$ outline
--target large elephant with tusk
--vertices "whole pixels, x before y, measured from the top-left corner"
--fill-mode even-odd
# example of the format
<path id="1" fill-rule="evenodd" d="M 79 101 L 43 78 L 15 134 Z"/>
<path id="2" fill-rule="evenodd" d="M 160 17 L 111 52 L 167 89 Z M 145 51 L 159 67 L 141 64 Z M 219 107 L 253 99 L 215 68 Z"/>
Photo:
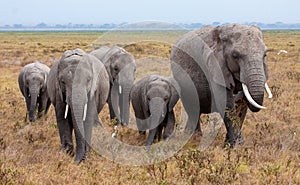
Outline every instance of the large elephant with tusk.
<path id="1" fill-rule="evenodd" d="M 266 59 L 266 53 L 267 49 L 264 43 L 261 30 L 256 26 L 249 26 L 237 24 L 230 24 L 216 27 L 210 26 L 193 31 L 186 34 L 176 42 L 171 51 L 171 66 L 174 77 L 181 88 L 181 97 L 184 107 L 188 114 L 188 119 L 186 127 L 186 131 L 193 132 L 196 128 L 201 132 L 199 116 L 203 113 L 220 112 L 224 119 L 227 132 L 225 141 L 232 147 L 242 138 L 241 129 L 248 107 L 252 112 L 257 112 L 263 109 L 267 109 L 263 106 L 264 94 L 265 89 L 271 99 L 272 95 L 266 82 L 268 78 Z M 193 93 L 194 88 L 197 101 L 192 101 Z"/>
<path id="2" fill-rule="evenodd" d="M 79 49 L 74 50 L 67 50 L 62 56 L 52 67 L 50 71 L 47 86 L 49 96 L 51 101 L 55 108 L 56 117 L 63 151 L 72 154 L 73 152 L 72 132 L 74 131 L 76 139 L 76 154 L 75 161 L 78 163 L 82 161 L 88 153 L 91 142 L 92 127 L 98 123 L 100 123 L 98 116 L 98 114 L 105 104 L 109 93 L 109 77 L 103 64 L 95 57 Z"/>

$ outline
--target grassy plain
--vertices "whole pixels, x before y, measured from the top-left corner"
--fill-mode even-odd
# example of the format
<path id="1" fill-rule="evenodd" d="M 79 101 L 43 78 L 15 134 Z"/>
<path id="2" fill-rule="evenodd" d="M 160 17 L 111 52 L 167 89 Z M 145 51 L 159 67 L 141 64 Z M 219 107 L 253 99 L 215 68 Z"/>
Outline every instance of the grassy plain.
<path id="1" fill-rule="evenodd" d="M 269 50 L 267 56 L 269 71 L 269 85 L 274 95 L 273 99 L 266 99 L 264 104 L 268 109 L 256 113 L 248 112 L 243 128 L 245 144 L 234 149 L 222 148 L 225 135 L 225 127 L 221 124 L 221 129 L 212 145 L 204 151 L 200 152 L 197 148 L 201 139 L 198 135 L 194 137 L 174 156 L 162 162 L 150 165 L 137 167 L 119 165 L 93 152 L 88 159 L 79 165 L 73 164 L 73 158 L 61 152 L 58 131 L 52 106 L 47 117 L 32 123 L 25 121 L 25 104 L 18 88 L 17 77 L 22 66 L 38 60 L 50 66 L 58 59 L 65 50 L 79 48 L 89 51 L 101 45 L 120 45 L 124 47 L 136 57 L 137 67 L 137 79 L 152 73 L 170 75 L 170 69 L 168 60 L 171 46 L 183 32 L 143 32 L 127 33 L 123 35 L 99 32 L 0 32 L 0 171 L 0 184 L 300 184 L 300 56 L 300 31 L 265 31 L 264 35 L 266 44 Z M 117 138 L 133 145 L 143 145 L 146 139 L 139 136 L 137 132 L 128 128 L 121 128 Z M 109 131 L 112 131 L 112 126 L 109 122 L 108 110 L 106 106 L 100 116 Z M 286 54 L 276 55 L 281 48 L 289 52 Z"/>

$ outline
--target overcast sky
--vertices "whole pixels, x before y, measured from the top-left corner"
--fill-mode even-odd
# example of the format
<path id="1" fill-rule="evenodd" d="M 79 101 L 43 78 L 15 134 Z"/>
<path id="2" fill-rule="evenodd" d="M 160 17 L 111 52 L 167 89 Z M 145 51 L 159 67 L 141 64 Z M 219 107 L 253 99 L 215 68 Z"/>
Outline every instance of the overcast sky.
<path id="1" fill-rule="evenodd" d="M 272 23 L 280 21 L 287 23 L 300 23 L 300 0 L 205 0 L 150 0 L 109 0 L 105 1 L 99 0 L 84 0 L 80 1 L 76 0 L 53 0 L 49 1 L 41 0 L 0 0 L 1 4 L 0 9 L 0 25 L 13 24 L 18 24 L 35 25 L 42 22 L 49 24 L 65 24 L 69 23 L 80 24 L 90 24 L 119 23 L 126 22 L 131 23 L 145 21 L 160 21 L 172 23 L 186 23 L 199 22 L 209 24 L 216 21 L 221 23 L 230 22 L 236 22 L 240 23 L 251 22 L 257 22 Z"/>

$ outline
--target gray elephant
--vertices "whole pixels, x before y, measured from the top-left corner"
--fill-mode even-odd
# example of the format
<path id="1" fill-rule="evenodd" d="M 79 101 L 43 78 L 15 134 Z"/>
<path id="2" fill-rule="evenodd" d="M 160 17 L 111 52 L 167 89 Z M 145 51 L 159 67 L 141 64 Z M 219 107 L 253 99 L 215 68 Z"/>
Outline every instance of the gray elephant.
<path id="1" fill-rule="evenodd" d="M 121 123 L 123 125 L 127 125 L 129 121 L 130 105 L 129 98 L 129 94 L 134 82 L 135 78 L 136 64 L 133 56 L 122 48 L 117 46 L 110 48 L 107 46 L 103 46 L 100 48 L 89 53 L 96 57 L 103 62 L 109 75 L 110 81 L 110 92 L 108 100 L 109 109 L 110 113 L 110 119 L 117 119 L 117 124 Z"/>
<path id="2" fill-rule="evenodd" d="M 50 104 L 50 100 L 47 93 L 47 87 L 46 85 L 47 79 L 50 69 L 49 67 L 39 62 L 35 62 L 35 63 L 28 64 L 22 68 L 18 78 L 19 87 L 25 100 L 29 117 L 30 122 L 31 122 L 35 121 L 36 117 L 36 110 L 38 110 L 38 112 L 37 117 L 40 118 L 43 114 L 45 115 L 48 111 Z"/>
<path id="3" fill-rule="evenodd" d="M 272 95 L 266 82 L 268 78 L 266 59 L 266 53 L 267 49 L 264 43 L 262 32 L 258 27 L 235 24 L 230 24 L 216 27 L 210 26 L 198 30 L 192 31 L 186 34 L 176 42 L 171 51 L 171 66 L 173 74 L 181 89 L 181 98 L 188 115 L 188 119 L 186 129 L 188 133 L 193 132 L 197 127 L 201 132 L 199 116 L 203 113 L 218 112 L 223 116 L 227 131 L 225 143 L 232 147 L 238 142 L 243 143 L 242 138 L 241 129 L 248 107 L 253 113 L 266 108 L 262 106 L 264 98 L 264 89 L 266 89 L 270 98 Z M 193 88 L 197 94 L 192 93 Z M 195 94 L 197 101 L 194 100 Z M 188 82 L 190 79 L 192 84 Z"/>
<path id="4" fill-rule="evenodd" d="M 146 146 L 148 149 L 153 142 L 156 134 L 159 141 L 161 138 L 163 128 L 164 130 L 163 138 L 166 139 L 173 133 L 175 122 L 174 110 L 173 109 L 179 98 L 178 90 L 176 85 L 176 81 L 171 78 L 166 78 L 156 75 L 150 75 L 139 80 L 132 88 L 130 95 L 130 97 L 135 114 L 138 129 L 141 133 L 149 129 L 149 134 L 146 142 Z"/>
<path id="5" fill-rule="evenodd" d="M 48 91 L 51 101 L 55 108 L 57 123 L 59 131 L 62 148 L 63 151 L 72 154 L 73 150 L 72 133 L 74 128 L 74 130 L 76 141 L 76 155 L 75 160 L 78 164 L 85 158 L 89 151 L 89 146 L 91 141 L 92 127 L 100 123 L 98 118 L 98 114 L 102 109 L 105 104 L 108 97 L 109 89 L 109 78 L 104 66 L 96 57 L 90 55 L 79 49 L 75 50 L 67 50 L 62 56 L 53 66 L 50 70 L 48 84 L 47 82 Z"/>

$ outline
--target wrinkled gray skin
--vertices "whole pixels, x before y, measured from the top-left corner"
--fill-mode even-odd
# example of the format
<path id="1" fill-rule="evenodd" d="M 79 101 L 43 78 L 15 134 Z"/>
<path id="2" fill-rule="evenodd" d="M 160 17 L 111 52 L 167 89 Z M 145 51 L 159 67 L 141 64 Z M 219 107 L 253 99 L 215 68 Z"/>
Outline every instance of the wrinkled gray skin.
<path id="1" fill-rule="evenodd" d="M 72 154 L 73 152 L 72 132 L 74 128 L 76 142 L 76 155 L 75 160 L 78 164 L 85 158 L 89 151 L 89 147 L 91 140 L 92 126 L 100 123 L 98 118 L 98 114 L 102 109 L 108 97 L 109 89 L 109 78 L 104 66 L 96 57 L 90 55 L 79 49 L 74 50 L 68 50 L 63 55 L 52 67 L 49 74 L 49 79 L 47 84 L 48 88 L 48 93 L 50 97 L 51 101 L 55 108 L 56 117 L 63 151 Z M 85 118 L 84 108 L 87 105 L 86 117 Z M 66 107 L 68 103 L 68 112 L 66 112 Z"/>
<path id="2" fill-rule="evenodd" d="M 45 65 L 38 62 L 28 64 L 22 68 L 18 78 L 19 87 L 25 100 L 29 117 L 30 122 L 34 122 L 36 119 L 36 108 L 38 111 L 37 117 L 40 118 L 43 114 L 45 115 L 48 111 L 48 109 L 50 105 L 50 100 L 47 93 L 47 88 L 46 84 L 48 75 L 50 70 L 50 68 Z"/>
<path id="3" fill-rule="evenodd" d="M 132 88 L 130 95 L 130 97 L 135 113 L 138 130 L 143 134 L 145 130 L 150 129 L 149 134 L 146 142 L 146 146 L 148 149 L 153 142 L 156 134 L 157 134 L 158 140 L 161 140 L 162 130 L 164 128 L 163 138 L 165 139 L 169 137 L 172 133 L 174 129 L 175 119 L 173 108 L 177 102 L 179 98 L 176 88 L 176 81 L 171 78 L 166 78 L 156 75 L 150 75 L 138 81 Z"/>
<path id="4" fill-rule="evenodd" d="M 130 106 L 129 99 L 129 94 L 134 82 L 135 76 L 136 66 L 134 58 L 130 53 L 126 52 L 123 48 L 116 46 L 110 48 L 107 46 L 103 46 L 98 49 L 91 52 L 90 54 L 96 56 L 99 60 L 103 62 L 109 75 L 110 81 L 110 90 L 109 97 L 107 101 L 109 106 L 110 116 L 111 120 L 116 118 L 118 124 L 127 125 L 129 121 Z"/>
<path id="5" fill-rule="evenodd" d="M 224 120 L 227 131 L 225 144 L 229 143 L 232 148 L 238 142 L 239 144 L 243 142 L 242 139 L 241 129 L 248 107 L 252 112 L 257 112 L 261 109 L 251 106 L 244 96 L 242 89 L 242 83 L 246 84 L 252 97 L 259 105 L 263 105 L 264 93 L 264 85 L 268 77 L 265 59 L 267 49 L 263 41 L 263 36 L 261 30 L 255 26 L 248 26 L 236 24 L 230 24 L 217 27 L 208 26 L 201 29 L 190 32 L 183 36 L 174 46 L 171 52 L 171 64 L 173 75 L 181 88 L 181 97 L 184 106 L 187 111 L 189 118 L 187 123 L 186 130 L 193 132 L 196 127 L 201 131 L 199 117 L 202 113 L 208 113 L 218 111 L 224 116 Z M 216 68 L 207 67 L 206 69 L 200 68 L 197 62 L 202 64 L 211 62 L 200 58 L 195 58 L 188 55 L 186 51 L 198 52 L 192 49 L 199 48 L 196 42 L 203 38 L 203 40 L 211 50 L 203 53 L 203 55 L 209 55 L 209 51 L 214 51 L 212 53 L 219 63 L 222 73 L 217 72 Z M 192 104 L 189 89 L 185 87 L 186 82 L 182 74 L 177 66 L 179 66 L 188 73 L 196 88 L 198 95 L 200 107 L 199 112 L 194 112 L 195 108 Z M 212 96 L 211 86 L 225 90 L 227 95 L 221 100 L 216 101 Z M 222 103 L 226 104 L 226 108 L 225 112 L 215 107 Z M 219 80 L 222 74 L 226 83 L 219 82 Z M 193 113 L 199 116 L 191 118 Z M 205 70 L 208 75 L 210 80 L 205 75 Z"/>

